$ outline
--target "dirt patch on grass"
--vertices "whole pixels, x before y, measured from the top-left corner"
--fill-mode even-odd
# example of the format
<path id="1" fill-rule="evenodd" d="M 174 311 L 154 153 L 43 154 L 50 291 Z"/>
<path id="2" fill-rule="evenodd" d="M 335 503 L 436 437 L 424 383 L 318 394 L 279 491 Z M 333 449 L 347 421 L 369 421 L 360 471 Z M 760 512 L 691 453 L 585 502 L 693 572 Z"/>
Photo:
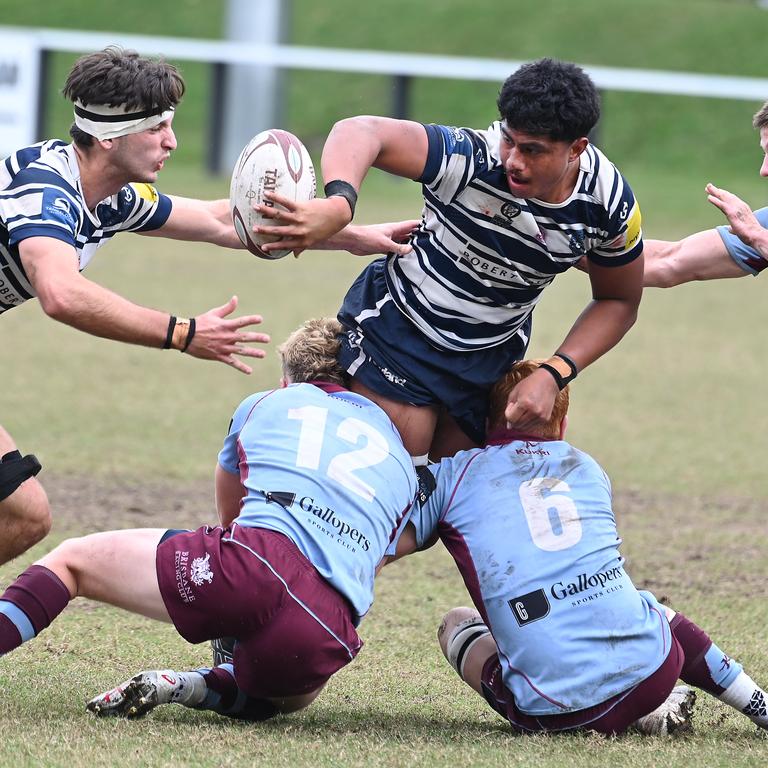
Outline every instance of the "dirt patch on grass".
<path id="1" fill-rule="evenodd" d="M 768 500 L 744 498 L 682 497 L 636 492 L 616 493 L 614 504 L 628 569 L 638 587 L 652 590 L 659 598 L 671 593 L 673 600 L 697 594 L 732 595 L 749 598 L 766 596 L 764 560 L 768 547 Z M 63 476 L 46 473 L 43 478 L 54 512 L 54 537 L 131 527 L 195 527 L 216 522 L 213 481 L 169 482 Z"/>
<path id="2" fill-rule="evenodd" d="M 47 491 L 54 517 L 54 533 L 68 535 L 134 527 L 184 527 L 193 528 L 216 522 L 213 481 L 170 482 L 152 481 L 144 482 L 123 478 L 114 479 L 65 476 L 46 473 L 41 479 Z"/>

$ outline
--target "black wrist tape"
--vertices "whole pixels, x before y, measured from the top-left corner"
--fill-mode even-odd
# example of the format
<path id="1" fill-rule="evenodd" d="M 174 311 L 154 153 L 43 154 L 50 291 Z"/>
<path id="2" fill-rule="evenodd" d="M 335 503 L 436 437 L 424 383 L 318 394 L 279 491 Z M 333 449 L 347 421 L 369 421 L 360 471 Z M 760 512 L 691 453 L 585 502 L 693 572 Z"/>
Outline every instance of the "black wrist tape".
<path id="1" fill-rule="evenodd" d="M 187 336 L 183 347 L 180 351 L 183 353 L 187 351 L 194 337 L 196 330 L 196 323 L 195 318 L 190 318 Z"/>
<path id="2" fill-rule="evenodd" d="M 334 196 L 340 196 L 346 199 L 350 207 L 352 217 L 354 217 L 355 209 L 358 196 L 357 192 L 351 183 L 341 180 L 333 180 L 324 185 L 324 191 L 326 198 Z"/>
<path id="3" fill-rule="evenodd" d="M 162 349 L 170 349 L 172 345 L 173 332 L 175 328 L 177 321 L 177 316 L 170 315 L 169 322 L 165 342 Z"/>

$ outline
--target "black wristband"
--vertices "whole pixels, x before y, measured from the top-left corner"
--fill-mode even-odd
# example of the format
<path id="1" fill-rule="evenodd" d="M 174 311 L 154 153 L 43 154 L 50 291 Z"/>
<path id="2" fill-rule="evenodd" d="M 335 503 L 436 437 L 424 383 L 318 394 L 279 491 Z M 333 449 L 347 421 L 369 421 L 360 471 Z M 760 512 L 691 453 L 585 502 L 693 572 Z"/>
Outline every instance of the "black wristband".
<path id="1" fill-rule="evenodd" d="M 170 349 L 172 345 L 173 332 L 175 328 L 177 321 L 177 316 L 170 315 L 169 322 L 165 342 L 162 348 L 165 349 Z"/>
<path id="2" fill-rule="evenodd" d="M 180 351 L 183 353 L 188 349 L 194 337 L 196 329 L 196 322 L 194 317 L 189 319 L 189 326 L 187 336 L 184 345 Z"/>
<path id="3" fill-rule="evenodd" d="M 579 372 L 577 367 L 574 361 L 570 357 L 565 354 L 561 352 L 555 352 L 553 356 L 558 357 L 567 363 L 571 369 L 571 374 L 566 381 L 569 382 L 574 379 L 575 379 Z"/>
<path id="4" fill-rule="evenodd" d="M 546 363 L 540 363 L 539 368 L 546 370 L 554 379 L 557 385 L 559 390 L 562 390 L 568 383 L 554 367 Z"/>
<path id="5" fill-rule="evenodd" d="M 324 185 L 324 193 L 327 198 L 334 196 L 340 196 L 346 199 L 351 210 L 352 218 L 354 217 L 355 209 L 358 195 L 353 185 L 348 182 L 341 180 L 333 180 Z"/>

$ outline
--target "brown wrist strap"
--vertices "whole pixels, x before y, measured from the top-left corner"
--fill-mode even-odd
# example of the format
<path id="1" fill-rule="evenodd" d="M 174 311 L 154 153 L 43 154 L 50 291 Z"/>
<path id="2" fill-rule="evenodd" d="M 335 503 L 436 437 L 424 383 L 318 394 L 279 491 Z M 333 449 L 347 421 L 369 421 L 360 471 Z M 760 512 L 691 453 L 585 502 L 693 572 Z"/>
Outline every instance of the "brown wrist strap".
<path id="1" fill-rule="evenodd" d="M 173 330 L 171 346 L 174 349 L 181 351 L 185 346 L 189 332 L 190 324 L 189 319 L 183 318 L 176 318 L 175 326 Z"/>
<path id="2" fill-rule="evenodd" d="M 560 391 L 577 376 L 578 371 L 573 361 L 560 353 L 556 353 L 539 366 L 549 372 L 555 380 Z"/>

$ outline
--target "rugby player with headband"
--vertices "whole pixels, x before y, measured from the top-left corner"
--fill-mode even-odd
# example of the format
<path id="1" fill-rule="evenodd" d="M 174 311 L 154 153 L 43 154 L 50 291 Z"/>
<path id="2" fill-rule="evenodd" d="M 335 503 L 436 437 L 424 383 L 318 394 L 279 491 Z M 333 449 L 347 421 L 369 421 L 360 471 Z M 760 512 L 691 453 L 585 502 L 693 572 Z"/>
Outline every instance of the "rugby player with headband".
<path id="1" fill-rule="evenodd" d="M 243 248 L 231 221 L 228 200 L 204 201 L 160 194 L 154 187 L 158 174 L 178 144 L 171 124 L 186 87 L 176 67 L 115 46 L 78 58 L 68 75 L 62 93 L 74 103 L 74 122 L 69 131 L 73 141 L 47 140 L 17 150 L 0 164 L 0 314 L 36 297 L 47 316 L 87 333 L 122 342 L 184 352 L 193 357 L 223 362 L 248 375 L 253 370 L 240 358 L 262 358 L 266 352 L 256 345 L 268 343 L 269 336 L 251 329 L 263 321 L 260 315 L 231 316 L 238 304 L 237 296 L 190 319 L 135 303 L 83 277 L 81 273 L 104 243 L 121 231 L 208 243 L 229 248 Z M 30 507 L 23 504 L 21 517 L 8 515 L 0 505 L 0 563 L 20 553 L 44 536 L 51 522 L 45 494 L 39 494 Z M 323 243 L 324 247 L 354 248 L 354 253 L 367 254 L 409 249 L 391 239 L 408 233 L 412 222 L 349 228 L 343 235 Z"/>

